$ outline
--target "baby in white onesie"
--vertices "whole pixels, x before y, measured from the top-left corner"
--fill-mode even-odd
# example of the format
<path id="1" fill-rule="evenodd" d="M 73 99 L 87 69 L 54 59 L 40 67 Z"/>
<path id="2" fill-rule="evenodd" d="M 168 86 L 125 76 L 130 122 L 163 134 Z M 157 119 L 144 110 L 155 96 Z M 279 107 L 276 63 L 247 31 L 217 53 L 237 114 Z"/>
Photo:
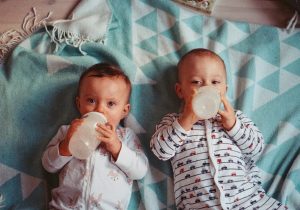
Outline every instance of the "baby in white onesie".
<path id="1" fill-rule="evenodd" d="M 161 160 L 171 160 L 174 178 L 174 184 L 175 198 L 177 209 L 225 209 L 243 210 L 248 209 L 254 210 L 279 209 L 286 209 L 288 208 L 267 195 L 262 187 L 258 169 L 255 164 L 263 150 L 264 144 L 263 136 L 253 122 L 240 111 L 235 111 L 226 98 L 227 85 L 226 78 L 226 68 L 222 59 L 215 53 L 206 49 L 199 48 L 189 52 L 182 57 L 177 66 L 178 70 L 178 81 L 175 86 L 176 93 L 183 102 L 182 112 L 167 114 L 156 127 L 156 131 L 152 137 L 150 145 L 152 151 Z M 215 117 L 206 120 L 198 118 L 192 109 L 192 100 L 198 90 L 201 86 L 212 86 L 219 90 L 224 109 L 220 109 Z"/>
<path id="2" fill-rule="evenodd" d="M 76 98 L 77 107 L 81 115 L 91 112 L 98 112 L 103 114 L 108 121 L 107 125 L 99 124 L 96 129 L 99 133 L 98 138 L 101 142 L 99 146 L 91 155 L 88 159 L 84 160 L 77 159 L 71 155 L 68 147 L 70 139 L 77 128 L 82 123 L 82 119 L 76 119 L 72 121 L 70 125 L 61 126 L 57 133 L 49 143 L 42 157 L 42 162 L 45 169 L 49 172 L 54 173 L 59 172 L 59 186 L 52 190 L 52 198 L 49 209 L 58 209 L 62 210 L 81 209 L 89 210 L 98 209 L 112 210 L 113 209 L 126 210 L 128 206 L 130 198 L 133 180 L 138 180 L 144 177 L 148 168 L 148 161 L 141 148 L 139 140 L 131 129 L 120 126 L 120 121 L 126 117 L 130 110 L 129 100 L 131 91 L 131 84 L 127 76 L 115 65 L 104 63 L 100 63 L 91 67 L 82 74 L 79 81 L 78 95 Z"/>

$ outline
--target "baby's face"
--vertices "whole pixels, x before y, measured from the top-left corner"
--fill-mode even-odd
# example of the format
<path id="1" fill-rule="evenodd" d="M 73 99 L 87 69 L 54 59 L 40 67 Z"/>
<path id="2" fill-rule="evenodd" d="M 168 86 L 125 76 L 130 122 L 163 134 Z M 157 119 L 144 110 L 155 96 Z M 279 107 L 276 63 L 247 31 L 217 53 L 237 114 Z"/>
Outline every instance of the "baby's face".
<path id="1" fill-rule="evenodd" d="M 213 86 L 220 91 L 220 95 L 225 95 L 227 90 L 226 77 L 226 70 L 224 69 L 223 62 L 214 57 L 206 56 L 201 57 L 196 55 L 191 55 L 186 58 L 180 66 L 179 73 L 179 81 L 176 85 L 176 91 L 179 98 L 186 100 L 190 97 L 192 93 L 196 91 L 199 87 L 206 86 Z"/>
<path id="2" fill-rule="evenodd" d="M 115 77 L 87 77 L 83 79 L 81 86 L 79 90 L 79 95 L 76 99 L 77 106 L 81 116 L 89 112 L 93 111 L 102 113 L 107 119 L 112 126 L 116 127 L 124 117 L 126 117 L 129 112 L 130 108 L 128 101 L 129 88 L 123 79 Z"/>

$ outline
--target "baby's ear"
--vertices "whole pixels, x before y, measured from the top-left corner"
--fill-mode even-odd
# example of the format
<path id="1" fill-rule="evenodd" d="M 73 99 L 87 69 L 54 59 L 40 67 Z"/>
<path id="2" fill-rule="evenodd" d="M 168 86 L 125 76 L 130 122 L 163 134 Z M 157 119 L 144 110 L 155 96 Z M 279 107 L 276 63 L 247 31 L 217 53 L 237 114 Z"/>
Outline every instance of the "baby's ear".
<path id="1" fill-rule="evenodd" d="M 129 114 L 130 110 L 130 108 L 131 108 L 129 103 L 127 104 L 125 104 L 123 110 L 123 118 L 124 118 Z"/>
<path id="2" fill-rule="evenodd" d="M 176 83 L 175 86 L 175 91 L 178 97 L 181 99 L 183 98 L 182 93 L 181 84 L 180 83 Z"/>

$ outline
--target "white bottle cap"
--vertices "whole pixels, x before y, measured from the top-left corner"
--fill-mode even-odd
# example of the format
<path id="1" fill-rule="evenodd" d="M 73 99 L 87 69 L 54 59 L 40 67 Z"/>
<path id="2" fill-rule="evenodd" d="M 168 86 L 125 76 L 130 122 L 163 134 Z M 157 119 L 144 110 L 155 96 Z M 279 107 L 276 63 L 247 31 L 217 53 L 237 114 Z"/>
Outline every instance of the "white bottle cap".
<path id="1" fill-rule="evenodd" d="M 98 112 L 90 112 L 82 116 L 83 120 L 82 124 L 79 126 L 71 138 L 69 144 L 69 149 L 71 154 L 75 157 L 79 159 L 87 159 L 91 154 L 98 146 L 101 142 L 96 137 L 100 134 L 95 130 L 97 123 L 102 124 L 108 123 L 107 122 L 107 120 L 104 115 Z"/>
<path id="2" fill-rule="evenodd" d="M 219 90 L 212 86 L 204 86 L 199 88 L 197 93 L 193 99 L 192 101 L 192 105 L 194 113 L 200 118 L 203 119 L 208 119 L 214 117 L 218 112 L 221 102 L 221 100 Z"/>

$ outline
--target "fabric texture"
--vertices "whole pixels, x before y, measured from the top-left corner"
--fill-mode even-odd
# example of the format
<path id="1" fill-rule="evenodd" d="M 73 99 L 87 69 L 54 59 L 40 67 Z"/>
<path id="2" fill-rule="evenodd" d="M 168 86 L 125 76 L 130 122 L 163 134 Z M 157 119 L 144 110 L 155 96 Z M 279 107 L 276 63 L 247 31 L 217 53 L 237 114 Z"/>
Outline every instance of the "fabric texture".
<path id="1" fill-rule="evenodd" d="M 266 209 L 270 208 L 281 209 L 286 209 L 282 204 L 271 198 L 266 195 L 261 185 L 261 179 L 259 171 L 255 164 L 263 150 L 264 144 L 264 140 L 262 134 L 252 121 L 245 116 L 241 111 L 236 111 L 236 118 L 237 120 L 233 128 L 229 131 L 225 131 L 221 124 L 219 115 L 208 120 L 201 120 L 194 124 L 190 131 L 185 131 L 178 122 L 179 114 L 175 113 L 166 115 L 157 126 L 155 133 L 151 138 L 150 147 L 153 152 L 159 159 L 171 161 L 174 178 L 174 192 L 177 209 L 195 209 L 199 208 L 218 209 Z"/>
<path id="2" fill-rule="evenodd" d="M 42 154 L 52 136 L 56 133 L 60 125 L 69 124 L 74 118 L 79 116 L 74 103 L 79 76 L 86 68 L 100 61 L 112 62 L 119 65 L 129 77 L 133 84 L 131 103 L 131 112 L 126 121 L 126 125 L 135 131 L 149 160 L 150 168 L 144 179 L 134 183 L 128 210 L 156 209 L 175 209 L 175 204 L 172 169 L 170 163 L 161 161 L 150 151 L 149 142 L 157 124 L 166 113 L 178 112 L 180 102 L 175 95 L 174 86 L 176 79 L 176 65 L 180 57 L 192 48 L 203 47 L 212 50 L 221 55 L 227 67 L 228 83 L 228 97 L 234 108 L 241 110 L 254 122 L 261 131 L 265 140 L 265 148 L 256 164 L 261 170 L 262 185 L 267 194 L 280 201 L 291 209 L 300 209 L 300 187 L 299 183 L 300 163 L 300 106 L 300 75 L 299 71 L 300 59 L 300 30 L 287 31 L 276 27 L 216 19 L 198 13 L 171 1 L 159 0 L 110 0 L 109 5 L 112 16 L 107 29 L 106 42 L 102 44 L 93 41 L 82 43 L 81 48 L 87 55 L 82 54 L 77 47 L 61 42 L 55 52 L 56 43 L 52 42 L 46 30 L 40 30 L 33 34 L 16 47 L 6 62 L 0 66 L 0 129 L 0 191 L 3 209 L 45 209 L 50 199 L 50 190 L 57 186 L 57 175 L 48 174 L 42 167 L 41 162 Z"/>
<path id="3" fill-rule="evenodd" d="M 62 140 L 66 137 L 69 126 L 62 126 L 54 137 L 49 143 L 46 150 L 43 154 L 42 162 L 45 169 L 50 172 L 59 172 L 59 186 L 52 190 L 52 199 L 50 203 L 50 208 L 71 210 L 72 209 L 126 209 L 129 203 L 133 181 L 134 180 L 143 178 L 147 171 L 148 162 L 141 148 L 139 140 L 130 128 L 123 128 L 119 126 L 116 131 L 119 138 L 122 143 L 122 147 L 117 161 L 114 161 L 109 153 L 103 148 L 96 149 L 87 160 L 81 160 L 71 157 L 59 155 L 59 151 L 58 146 Z"/>

